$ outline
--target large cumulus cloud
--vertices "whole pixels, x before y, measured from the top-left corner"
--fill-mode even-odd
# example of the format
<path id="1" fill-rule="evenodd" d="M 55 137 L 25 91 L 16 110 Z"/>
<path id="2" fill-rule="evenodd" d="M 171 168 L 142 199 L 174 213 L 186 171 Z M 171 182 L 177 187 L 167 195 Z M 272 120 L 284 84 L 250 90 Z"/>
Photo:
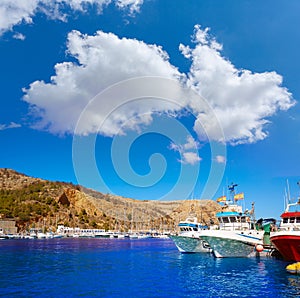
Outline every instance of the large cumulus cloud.
<path id="1" fill-rule="evenodd" d="M 131 128 L 136 128 L 141 124 L 149 124 L 153 112 L 176 112 L 185 107 L 191 109 L 196 118 L 194 128 L 200 139 L 208 135 L 210 140 L 225 141 L 220 138 L 219 124 L 224 132 L 226 141 L 231 144 L 252 143 L 263 139 L 267 137 L 266 125 L 278 110 L 288 110 L 294 103 L 292 97 L 286 88 L 282 86 L 282 77 L 275 72 L 254 73 L 249 70 L 238 69 L 227 59 L 222 56 L 222 45 L 209 35 L 209 29 L 202 29 L 197 24 L 193 37 L 194 47 L 180 45 L 180 50 L 184 56 L 192 62 L 190 70 L 187 74 L 180 73 L 176 67 L 170 64 L 167 53 L 158 45 L 150 45 L 134 39 L 120 38 L 112 33 L 107 33 L 99 31 L 93 36 L 86 35 L 76 31 L 70 32 L 67 43 L 67 51 L 77 62 L 65 62 L 56 64 L 55 69 L 56 74 L 51 78 L 50 82 L 38 81 L 33 82 L 28 89 L 24 89 L 25 93 L 24 99 L 30 104 L 31 110 L 38 120 L 35 124 L 37 128 L 46 129 L 53 133 L 73 133 L 79 116 L 90 100 L 96 95 L 112 85 L 127 79 L 144 76 L 157 76 L 165 78 L 174 79 L 190 88 L 207 100 L 212 108 L 209 112 L 201 109 L 196 97 L 179 102 L 177 107 L 164 105 L 160 101 L 135 103 L 126 109 L 126 104 L 111 120 L 110 126 L 99 130 L 97 126 L 103 121 L 100 111 L 90 111 L 89 119 L 84 126 L 77 130 L 77 133 L 87 134 L 97 132 L 111 136 L 120 132 L 120 126 L 130 122 Z M 111 101 L 107 98 L 105 105 L 112 105 Z M 133 119 L 133 115 L 144 115 Z M 219 123 L 211 120 L 218 118 Z"/>

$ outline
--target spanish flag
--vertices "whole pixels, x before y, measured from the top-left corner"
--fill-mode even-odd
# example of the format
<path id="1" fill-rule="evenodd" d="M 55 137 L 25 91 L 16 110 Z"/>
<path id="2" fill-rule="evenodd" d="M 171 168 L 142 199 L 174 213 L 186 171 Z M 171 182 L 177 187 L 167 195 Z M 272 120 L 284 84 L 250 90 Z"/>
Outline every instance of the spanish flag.
<path id="1" fill-rule="evenodd" d="M 244 193 L 239 193 L 234 195 L 234 199 L 235 201 L 239 200 L 243 200 L 244 198 Z"/>
<path id="2" fill-rule="evenodd" d="M 220 202 L 225 202 L 226 200 L 226 196 L 222 196 L 216 199 L 218 200 L 215 201 Z"/>

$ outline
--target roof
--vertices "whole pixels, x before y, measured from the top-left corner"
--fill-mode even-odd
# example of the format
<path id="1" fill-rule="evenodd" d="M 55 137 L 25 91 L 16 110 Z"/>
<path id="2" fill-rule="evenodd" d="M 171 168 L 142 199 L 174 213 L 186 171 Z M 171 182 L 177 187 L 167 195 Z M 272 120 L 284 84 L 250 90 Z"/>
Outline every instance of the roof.
<path id="1" fill-rule="evenodd" d="M 244 215 L 244 214 L 237 212 L 232 211 L 230 212 L 220 212 L 216 213 L 217 218 L 218 217 L 233 216 L 240 216 Z"/>
<path id="2" fill-rule="evenodd" d="M 293 212 L 284 212 L 282 215 L 281 213 L 281 218 L 297 217 L 300 217 L 300 211 L 297 211 Z"/>

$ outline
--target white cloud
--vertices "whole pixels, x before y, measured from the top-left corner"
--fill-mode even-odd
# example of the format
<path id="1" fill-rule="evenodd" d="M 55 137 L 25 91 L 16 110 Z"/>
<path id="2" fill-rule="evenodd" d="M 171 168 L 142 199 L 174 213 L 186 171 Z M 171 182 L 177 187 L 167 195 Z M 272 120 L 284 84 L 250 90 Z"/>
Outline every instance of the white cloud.
<path id="1" fill-rule="evenodd" d="M 95 132 L 111 136 L 124 133 L 126 128 L 137 129 L 139 125 L 151 123 L 153 112 L 177 112 L 181 108 L 188 107 L 192 109 L 196 119 L 194 126 L 200 140 L 204 139 L 224 141 L 220 128 L 224 131 L 226 142 L 231 144 L 254 143 L 267 137 L 266 125 L 271 117 L 279 110 L 288 110 L 294 103 L 291 94 L 282 85 L 282 77 L 275 72 L 253 73 L 248 70 L 239 70 L 227 59 L 221 56 L 222 46 L 214 39 L 210 37 L 208 29 L 202 30 L 200 26 L 196 26 L 194 36 L 195 48 L 180 45 L 180 49 L 185 56 L 193 62 L 187 80 L 185 74 L 180 74 L 177 69 L 169 63 L 167 54 L 159 45 L 150 45 L 138 40 L 118 37 L 112 33 L 106 33 L 99 31 L 93 36 L 85 35 L 77 31 L 73 31 L 68 35 L 67 50 L 69 54 L 77 59 L 78 63 L 65 62 L 56 64 L 55 73 L 50 82 L 38 81 L 33 82 L 25 92 L 24 100 L 30 104 L 32 112 L 38 120 L 35 124 L 36 128 L 45 129 L 53 133 L 73 133 L 79 117 L 85 107 L 94 96 L 108 87 L 121 81 L 137 77 L 150 76 L 157 76 L 165 78 L 172 78 L 185 83 L 208 101 L 212 109 L 204 111 L 199 103 L 199 96 L 190 97 L 189 102 L 181 101 L 177 107 L 159 101 L 138 102 L 122 106 L 122 98 L 117 104 L 119 108 L 108 120 L 105 126 L 99 127 L 106 115 L 103 110 L 116 106 L 116 99 L 111 97 L 100 103 L 85 114 L 85 121 L 81 121 L 77 130 L 77 134 L 87 134 Z M 149 88 L 156 89 L 158 86 L 132 86 L 136 89 Z M 129 94 L 132 90 L 124 90 L 124 92 Z M 186 146 L 192 146 L 188 141 Z M 171 93 L 175 90 L 166 90 Z"/>
<path id="2" fill-rule="evenodd" d="M 23 33 L 16 32 L 13 36 L 13 38 L 21 40 L 25 40 L 26 39 L 25 35 L 21 34 Z"/>
<path id="3" fill-rule="evenodd" d="M 175 78 L 180 75 L 177 69 L 168 62 L 168 55 L 157 45 L 148 45 L 143 42 L 132 39 L 120 38 L 113 34 L 99 31 L 93 36 L 85 35 L 73 30 L 68 36 L 67 46 L 69 54 L 77 59 L 78 64 L 69 62 L 60 63 L 55 66 L 55 76 L 51 77 L 51 82 L 37 81 L 33 82 L 28 90 L 23 90 L 27 93 L 24 98 L 32 107 L 32 112 L 41 120 L 36 123 L 35 127 L 48 130 L 53 133 L 73 133 L 79 117 L 88 103 L 100 92 L 112 85 L 127 79 L 144 76 L 157 76 L 167 78 Z M 105 117 L 104 106 L 114 106 L 116 98 L 105 98 L 105 102 L 101 102 L 86 115 L 86 121 L 81 121 L 81 127 L 77 127 L 77 133 L 86 134 L 97 132 L 107 135 L 113 135 L 121 133 L 120 129 L 125 123 L 136 128 L 140 123 L 149 124 L 149 116 L 145 117 L 145 113 L 151 113 L 155 110 L 164 112 L 170 109 L 170 105 L 160 102 L 158 107 L 156 102 L 146 101 L 143 105 L 138 103 L 121 107 L 123 102 L 119 102 L 120 109 L 109 119 L 110 123 L 100 128 L 98 127 Z M 135 123 L 127 121 L 134 118 Z M 130 92 L 132 90 L 124 90 L 123 93 Z"/>
<path id="4" fill-rule="evenodd" d="M 14 25 L 22 23 L 22 22 L 27 23 L 32 23 L 32 18 L 36 11 L 38 4 L 39 0 L 2 0 L 0 3 L 0 35 L 7 30 L 11 30 Z"/>
<path id="5" fill-rule="evenodd" d="M 22 23 L 26 24 L 33 23 L 33 18 L 37 12 L 43 13 L 52 19 L 57 19 L 64 21 L 68 18 L 66 7 L 68 7 L 72 10 L 81 11 L 82 13 L 86 12 L 89 6 L 96 6 L 98 13 L 102 13 L 103 8 L 113 2 L 118 9 L 128 10 L 129 14 L 133 15 L 134 13 L 139 11 L 140 7 L 143 3 L 143 0 L 0 0 L 0 35 L 7 31 L 12 30 L 14 26 Z"/>
<path id="6" fill-rule="evenodd" d="M 178 145 L 171 143 L 170 148 L 177 151 L 183 152 L 187 150 L 194 150 L 198 149 L 200 145 L 199 144 L 192 136 L 187 136 L 187 138 L 186 143 Z"/>
<path id="7" fill-rule="evenodd" d="M 189 74 L 188 84 L 209 102 L 225 134 L 226 141 L 232 144 L 251 143 L 264 139 L 268 134 L 264 129 L 269 117 L 273 115 L 279 110 L 288 110 L 294 103 L 288 90 L 281 86 L 282 82 L 282 77 L 275 72 L 253 73 L 248 70 L 239 70 L 227 59 L 221 55 L 222 46 L 215 39 L 210 37 L 208 28 L 203 30 L 197 25 L 195 28 L 194 37 L 195 47 L 191 48 L 180 44 L 180 49 L 185 57 L 192 60 L 192 65 Z M 194 129 L 199 134 L 200 138 L 203 137 L 203 129 L 210 138 L 219 140 L 219 134 L 216 123 L 210 121 L 212 115 L 199 113 Z"/>
<path id="8" fill-rule="evenodd" d="M 21 127 L 21 125 L 14 122 L 9 123 L 11 124 L 0 124 L 0 131 L 13 128 L 17 128 Z"/>
<path id="9" fill-rule="evenodd" d="M 201 159 L 197 153 L 195 152 L 183 152 L 182 157 L 182 158 L 181 162 L 185 164 L 188 164 L 193 165 L 199 162 L 200 160 L 201 162 Z"/>
<path id="10" fill-rule="evenodd" d="M 138 12 L 139 12 L 141 5 L 142 7 L 143 1 L 144 0 L 116 0 L 116 4 L 119 8 L 123 9 L 127 9 L 129 10 L 131 14 Z"/>
<path id="11" fill-rule="evenodd" d="M 221 155 L 217 155 L 215 159 L 216 162 L 221 164 L 225 164 L 226 162 L 226 157 Z"/>
<path id="12" fill-rule="evenodd" d="M 188 136 L 186 140 L 186 143 L 182 144 L 177 144 L 171 143 L 170 145 L 170 149 L 179 152 L 181 156 L 180 162 L 184 164 L 189 164 L 193 165 L 201 161 L 201 159 L 198 154 L 197 149 L 198 149 L 200 145 L 199 144 L 192 136 Z"/>

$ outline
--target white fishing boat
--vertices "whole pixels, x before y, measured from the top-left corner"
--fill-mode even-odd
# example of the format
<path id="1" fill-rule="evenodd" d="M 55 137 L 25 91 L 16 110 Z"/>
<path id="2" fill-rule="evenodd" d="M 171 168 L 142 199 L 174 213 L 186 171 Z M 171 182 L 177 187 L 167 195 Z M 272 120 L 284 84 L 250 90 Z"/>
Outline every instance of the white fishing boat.
<path id="1" fill-rule="evenodd" d="M 177 235 L 171 235 L 169 236 L 173 241 L 180 252 L 185 253 L 197 253 L 210 252 L 211 250 L 207 242 L 200 238 L 199 231 L 208 228 L 200 223 L 198 223 L 197 218 L 193 216 L 189 216 L 185 221 L 181 221 L 178 225 L 181 232 Z"/>
<path id="2" fill-rule="evenodd" d="M 216 213 L 219 223 L 217 229 L 201 230 L 200 237 L 208 242 L 213 251 L 215 257 L 219 258 L 230 257 L 247 257 L 256 255 L 264 251 L 263 242 L 264 231 L 255 228 L 255 224 L 253 216 L 254 212 L 254 203 L 252 203 L 252 210 L 243 212 L 242 207 L 237 204 L 237 200 L 244 200 L 244 193 L 235 194 L 234 189 L 237 185 L 233 183 L 229 188 L 232 199 L 228 201 L 225 195 L 217 199 L 217 201 L 223 204 L 222 211 Z"/>

